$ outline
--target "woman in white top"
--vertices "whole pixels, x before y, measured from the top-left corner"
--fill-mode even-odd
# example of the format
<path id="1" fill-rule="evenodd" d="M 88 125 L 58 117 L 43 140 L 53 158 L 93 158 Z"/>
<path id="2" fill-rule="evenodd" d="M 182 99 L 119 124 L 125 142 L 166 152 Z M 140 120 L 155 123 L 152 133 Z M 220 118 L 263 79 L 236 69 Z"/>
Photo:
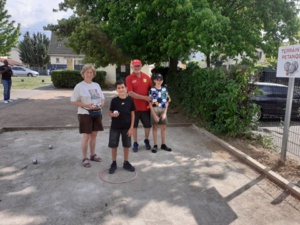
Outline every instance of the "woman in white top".
<path id="1" fill-rule="evenodd" d="M 83 166 L 87 168 L 91 166 L 90 161 L 101 162 L 101 158 L 95 154 L 96 139 L 98 131 L 103 131 L 102 118 L 102 113 L 101 109 L 104 107 L 105 99 L 103 93 L 99 84 L 91 80 L 96 76 L 96 72 L 95 68 L 91 65 L 86 65 L 82 68 L 81 75 L 84 80 L 77 84 L 74 89 L 72 95 L 71 100 L 71 104 L 78 107 L 79 132 L 83 134 L 81 145 L 82 150 L 83 158 L 82 162 Z M 90 110 L 94 111 L 95 115 L 90 115 Z M 88 147 L 90 150 L 90 158 L 88 158 Z"/>

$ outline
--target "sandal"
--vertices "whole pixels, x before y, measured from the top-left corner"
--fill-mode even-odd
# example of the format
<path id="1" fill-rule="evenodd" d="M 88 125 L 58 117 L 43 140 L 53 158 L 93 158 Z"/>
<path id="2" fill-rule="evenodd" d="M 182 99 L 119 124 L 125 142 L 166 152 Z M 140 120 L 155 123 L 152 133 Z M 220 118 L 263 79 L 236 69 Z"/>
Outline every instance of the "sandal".
<path id="1" fill-rule="evenodd" d="M 82 161 L 83 167 L 87 168 L 91 167 L 91 165 L 88 158 L 84 158 Z"/>
<path id="2" fill-rule="evenodd" d="M 103 160 L 99 157 L 97 157 L 97 154 L 93 154 L 95 155 L 91 155 L 90 160 L 93 161 L 97 162 L 101 162 Z"/>

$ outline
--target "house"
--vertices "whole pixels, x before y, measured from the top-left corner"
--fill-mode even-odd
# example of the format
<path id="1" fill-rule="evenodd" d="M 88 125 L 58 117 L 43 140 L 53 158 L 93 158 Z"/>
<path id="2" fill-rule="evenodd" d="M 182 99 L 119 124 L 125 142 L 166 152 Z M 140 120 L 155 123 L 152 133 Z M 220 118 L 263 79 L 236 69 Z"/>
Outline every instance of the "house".
<path id="1" fill-rule="evenodd" d="M 67 38 L 59 39 L 56 35 L 52 33 L 51 35 L 50 42 L 48 50 L 48 53 L 50 57 L 50 63 L 51 65 L 49 69 L 52 70 L 60 69 L 77 70 L 81 70 L 84 64 L 83 63 L 84 55 L 79 55 L 74 53 L 72 49 L 66 46 Z M 106 71 L 107 75 L 106 76 L 106 83 L 107 85 L 111 85 L 115 83 L 116 79 L 116 66 L 114 65 L 110 65 L 104 68 L 102 67 L 96 69 L 99 70 Z"/>
<path id="2" fill-rule="evenodd" d="M 7 60 L 10 67 L 11 66 L 25 66 L 20 62 L 16 61 L 6 56 L 2 57 L 0 57 L 0 65 L 3 65 L 4 60 Z"/>
<path id="3" fill-rule="evenodd" d="M 74 53 L 72 49 L 66 46 L 67 38 L 59 39 L 56 35 L 52 33 L 51 35 L 50 42 L 48 50 L 48 53 L 50 57 L 50 62 L 51 66 L 48 68 L 51 70 L 58 69 L 79 70 L 83 67 L 83 63 L 84 55 L 79 55 Z M 107 75 L 106 76 L 106 85 L 110 86 L 114 84 L 116 80 L 120 78 L 125 79 L 125 77 L 131 73 L 130 65 L 119 65 L 119 66 L 111 64 L 106 67 L 100 67 L 96 70 L 106 71 Z M 144 64 L 142 71 L 147 74 L 150 74 L 150 66 Z"/>
<path id="4" fill-rule="evenodd" d="M 206 62 L 206 56 L 201 52 L 196 52 L 192 54 L 191 54 L 188 61 L 196 61 L 200 62 L 200 64 L 201 68 L 205 68 L 207 67 Z M 242 57 L 240 54 L 232 58 L 228 57 L 222 62 L 222 66 L 228 69 L 230 66 L 235 65 L 240 62 L 242 61 Z M 256 49 L 256 53 L 255 53 L 258 58 L 257 63 L 262 63 L 265 61 L 266 57 L 265 53 L 260 49 Z"/>

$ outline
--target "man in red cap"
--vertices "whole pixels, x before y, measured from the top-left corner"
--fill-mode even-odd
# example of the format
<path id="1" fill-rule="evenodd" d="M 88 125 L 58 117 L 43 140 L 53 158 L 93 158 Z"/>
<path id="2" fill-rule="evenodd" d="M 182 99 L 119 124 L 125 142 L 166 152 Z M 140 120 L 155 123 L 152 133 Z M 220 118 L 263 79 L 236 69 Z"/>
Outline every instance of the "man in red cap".
<path id="1" fill-rule="evenodd" d="M 133 151 L 136 152 L 140 149 L 137 140 L 137 130 L 139 121 L 140 119 L 144 127 L 145 137 L 144 143 L 147 150 L 150 150 L 151 148 L 149 140 L 149 136 L 151 125 L 150 118 L 150 114 L 149 101 L 151 101 L 151 97 L 149 97 L 149 91 L 152 86 L 152 82 L 149 76 L 141 71 L 142 66 L 142 62 L 138 59 L 134 59 L 131 63 L 131 68 L 133 73 L 126 77 L 126 81 L 127 89 L 129 96 L 133 98 L 136 110 L 135 113 L 135 117 L 133 133 L 133 137 L 134 141 L 133 146 Z"/>

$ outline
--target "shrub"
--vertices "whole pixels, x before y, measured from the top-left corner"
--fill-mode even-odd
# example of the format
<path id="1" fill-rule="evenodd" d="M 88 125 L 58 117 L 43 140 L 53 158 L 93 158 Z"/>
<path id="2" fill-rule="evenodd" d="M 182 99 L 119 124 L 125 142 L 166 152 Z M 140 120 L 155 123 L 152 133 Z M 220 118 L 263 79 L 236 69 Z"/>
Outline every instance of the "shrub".
<path id="1" fill-rule="evenodd" d="M 188 69 L 176 74 L 168 75 L 168 85 L 171 98 L 174 103 L 193 117 L 199 117 L 205 120 L 209 129 L 215 133 L 224 133 L 230 136 L 236 136 L 248 131 L 251 127 L 252 119 L 254 112 L 256 109 L 250 100 L 249 95 L 250 90 L 248 82 L 249 78 L 249 70 L 245 67 L 236 67 L 228 71 L 221 69 L 212 69 L 208 68 L 204 69 L 199 69 L 192 67 L 193 69 L 188 70 Z"/>
<path id="2" fill-rule="evenodd" d="M 56 70 L 51 72 L 51 78 L 53 85 L 57 88 L 73 88 L 75 87 L 77 83 L 81 82 L 83 79 L 80 73 L 80 71 L 76 70 Z M 104 71 L 96 71 L 96 75 L 93 79 L 93 81 L 98 83 L 101 87 L 105 87 L 105 80 L 106 72 Z"/>

